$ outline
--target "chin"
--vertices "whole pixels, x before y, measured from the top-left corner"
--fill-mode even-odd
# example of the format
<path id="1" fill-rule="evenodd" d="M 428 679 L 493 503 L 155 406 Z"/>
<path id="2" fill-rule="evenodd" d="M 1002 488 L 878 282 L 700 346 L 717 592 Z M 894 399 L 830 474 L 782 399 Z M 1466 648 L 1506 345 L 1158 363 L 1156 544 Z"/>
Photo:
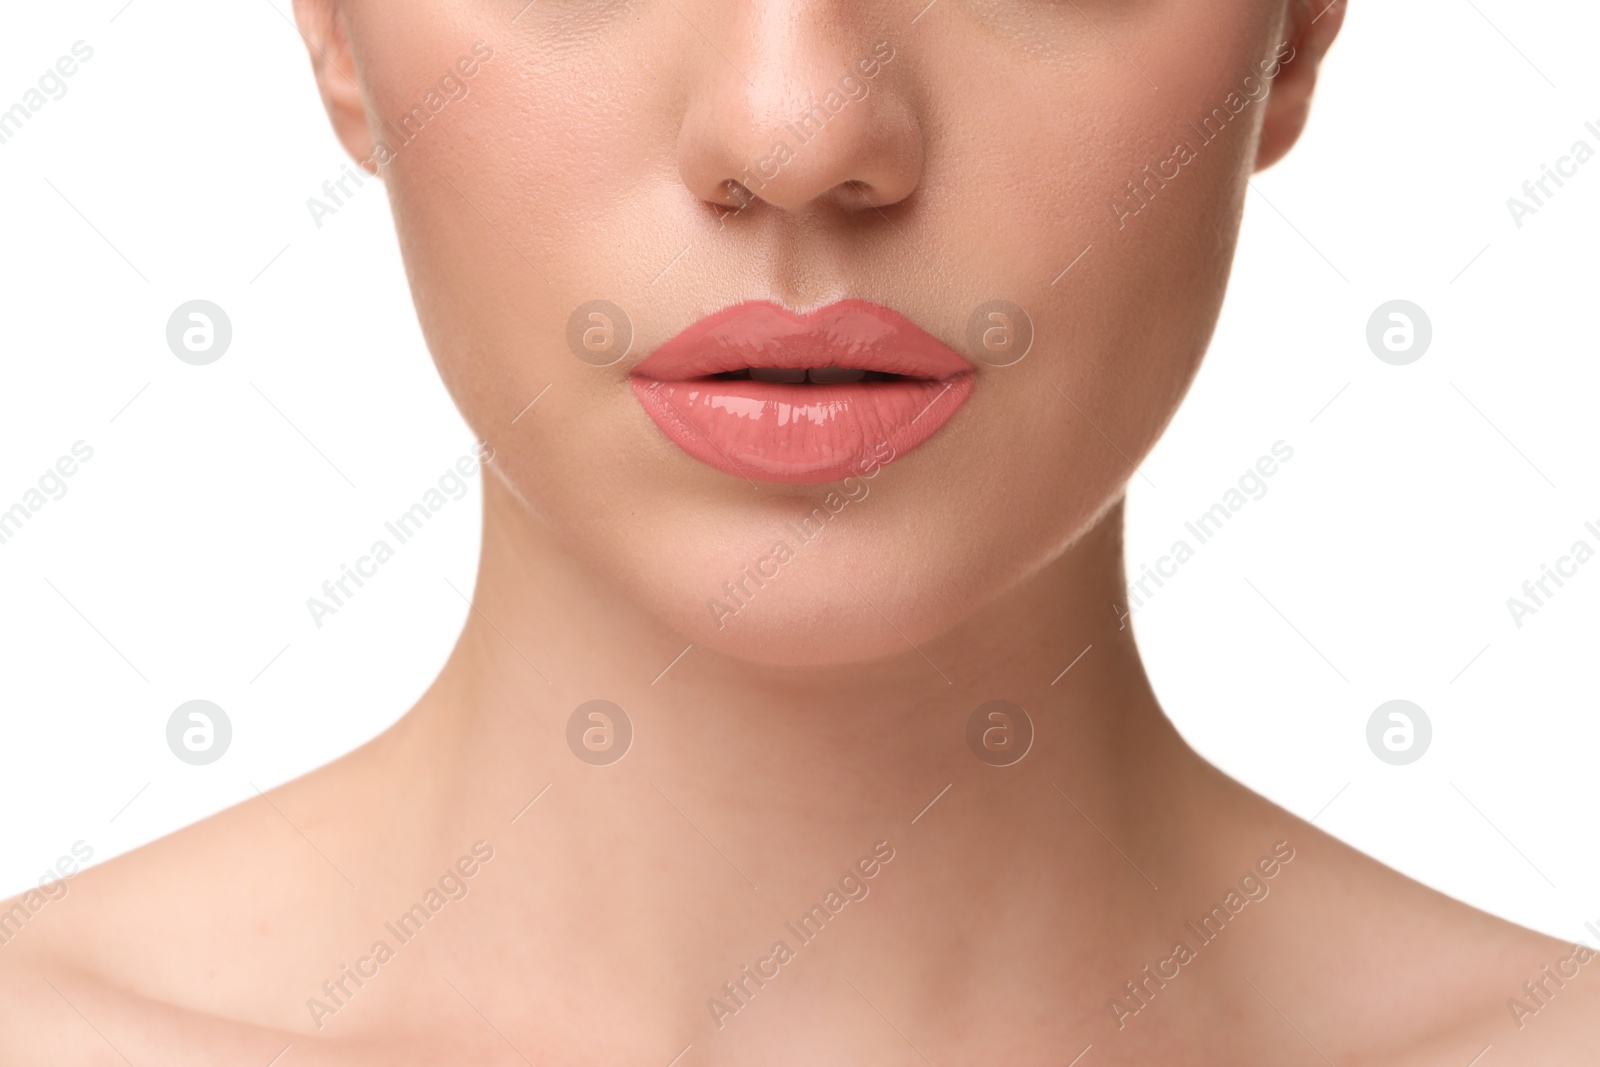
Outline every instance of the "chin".
<path id="1" fill-rule="evenodd" d="M 650 555 L 636 558 L 625 574 L 609 568 L 623 598 L 640 605 L 684 642 L 738 661 L 774 667 L 841 666 L 911 657 L 936 681 L 936 669 L 922 660 L 931 645 L 962 626 L 1034 571 L 1058 557 L 1071 538 L 1056 536 L 1054 522 L 1027 531 L 1009 529 L 1003 537 L 978 514 L 957 530 L 915 505 L 915 493 L 894 499 L 886 491 L 876 511 L 859 513 L 848 526 L 850 503 L 841 495 L 822 494 L 824 504 L 807 513 L 803 507 L 778 510 L 779 517 L 744 515 L 742 523 L 717 522 L 714 528 L 739 530 L 734 535 L 708 540 L 694 514 L 686 513 L 680 528 L 661 530 Z M 841 509 L 830 527 L 819 527 L 828 500 Z M 603 566 L 601 548 L 592 561 Z"/>
<path id="2" fill-rule="evenodd" d="M 958 624 L 963 614 L 959 605 L 939 602 L 934 594 L 910 597 L 922 607 L 907 606 L 904 596 L 891 600 L 891 591 L 858 576 L 848 577 L 820 562 L 807 566 L 799 562 L 762 587 L 747 579 L 742 584 L 750 593 L 735 588 L 737 597 L 724 591 L 714 599 L 701 594 L 698 605 L 683 611 L 684 602 L 673 603 L 674 612 L 663 620 L 698 648 L 753 665 L 776 667 L 830 667 L 881 661 L 916 654 L 907 641 L 921 645 Z M 898 611 L 916 622 L 889 624 L 884 616 Z M 886 606 L 882 616 L 873 605 Z"/>

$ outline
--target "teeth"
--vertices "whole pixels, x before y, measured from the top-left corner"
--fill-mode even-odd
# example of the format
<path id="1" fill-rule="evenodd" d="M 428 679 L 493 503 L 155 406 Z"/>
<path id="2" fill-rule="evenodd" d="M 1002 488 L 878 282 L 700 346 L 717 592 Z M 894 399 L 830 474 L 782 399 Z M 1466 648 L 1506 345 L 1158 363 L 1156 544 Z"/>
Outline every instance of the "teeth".
<path id="1" fill-rule="evenodd" d="M 863 380 L 866 374 L 864 370 L 852 368 L 828 367 L 810 369 L 807 374 L 809 381 L 816 384 L 840 384 L 857 382 Z"/>
<path id="2" fill-rule="evenodd" d="M 751 368 L 749 372 L 752 380 L 775 383 L 801 383 L 806 380 L 807 372 L 804 368 L 790 369 L 766 368 Z"/>

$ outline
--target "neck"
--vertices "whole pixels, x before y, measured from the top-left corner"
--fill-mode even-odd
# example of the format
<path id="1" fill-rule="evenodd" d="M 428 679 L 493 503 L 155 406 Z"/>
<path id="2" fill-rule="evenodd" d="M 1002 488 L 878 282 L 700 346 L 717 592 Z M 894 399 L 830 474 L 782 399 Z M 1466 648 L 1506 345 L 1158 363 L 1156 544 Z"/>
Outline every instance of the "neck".
<path id="1" fill-rule="evenodd" d="M 1121 505 L 1114 507 L 1060 558 L 951 632 L 884 662 L 812 668 L 758 666 L 717 656 L 652 623 L 572 558 L 491 476 L 480 574 L 469 622 L 439 682 L 397 732 L 398 744 L 445 803 L 452 849 L 481 836 L 497 846 L 496 878 L 517 888 L 501 926 L 549 959 L 615 959 L 618 973 L 592 978 L 639 1012 L 658 1014 L 663 1032 L 711 1022 L 706 997 L 737 1007 L 723 985 L 785 940 L 814 982 L 841 966 L 853 975 L 917 976 L 906 1011 L 947 1001 L 977 967 L 1040 979 L 1017 960 L 1020 947 L 1069 916 L 1075 966 L 1140 928 L 1157 902 L 1156 884 L 1188 879 L 1159 837 L 1187 824 L 1186 800 L 1208 775 L 1162 714 L 1145 678 L 1122 606 Z M 855 933 L 820 940 L 858 961 L 823 963 L 795 923 L 875 847 L 894 855 L 835 918 Z M 600 767 L 580 761 L 565 741 L 573 709 L 597 697 L 613 701 L 630 719 L 634 738 L 625 759 Z M 992 699 L 1009 701 L 1025 710 L 1034 735 L 1025 756 L 1009 767 L 985 763 L 967 742 L 973 711 Z M 1014 716 L 988 722 L 994 763 L 1027 731 Z M 665 980 L 692 991 L 675 1017 L 646 992 Z M 891 945 L 899 967 L 869 958 L 874 945 Z M 1047 970 L 1070 963 L 1057 949 Z"/>

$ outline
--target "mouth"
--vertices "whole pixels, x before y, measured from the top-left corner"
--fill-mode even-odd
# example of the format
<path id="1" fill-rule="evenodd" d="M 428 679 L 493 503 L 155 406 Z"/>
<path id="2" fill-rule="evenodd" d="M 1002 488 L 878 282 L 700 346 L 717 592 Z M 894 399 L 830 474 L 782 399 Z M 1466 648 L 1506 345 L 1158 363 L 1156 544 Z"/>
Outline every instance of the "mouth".
<path id="1" fill-rule="evenodd" d="M 801 315 L 764 300 L 733 305 L 694 324 L 659 348 L 633 369 L 630 381 L 637 400 L 664 434 L 692 457 L 726 473 L 748 479 L 790 483 L 818 483 L 867 474 L 918 447 L 945 424 L 970 395 L 974 380 L 973 366 L 952 349 L 893 310 L 864 301 L 846 299 Z"/>

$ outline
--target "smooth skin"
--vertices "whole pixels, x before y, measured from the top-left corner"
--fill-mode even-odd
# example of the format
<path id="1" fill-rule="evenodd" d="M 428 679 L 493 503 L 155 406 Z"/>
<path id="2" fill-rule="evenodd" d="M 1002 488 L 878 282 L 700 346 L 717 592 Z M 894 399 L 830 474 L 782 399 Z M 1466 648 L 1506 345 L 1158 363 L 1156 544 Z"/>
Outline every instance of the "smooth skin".
<path id="1" fill-rule="evenodd" d="M 0 951 L 0 1061 L 10 1064 L 434 1064 L 931 1065 L 978 1064 L 1591 1065 L 1600 1039 L 1600 961 L 1584 966 L 1519 1026 L 1505 1004 L 1572 949 L 1464 906 L 1371 861 L 1228 779 L 1193 753 L 1160 710 L 1123 619 L 1122 492 L 1196 373 L 1220 307 L 1250 173 L 1287 153 L 1304 128 L 1318 67 L 1343 21 L 1343 0 L 766 0 L 297 0 L 296 11 L 334 131 L 361 160 L 480 43 L 492 53 L 409 143 L 381 162 L 420 319 L 446 385 L 487 448 L 484 542 L 473 613 L 438 682 L 390 731 L 326 768 L 83 874 Z M 744 298 L 808 307 L 849 296 L 886 303 L 960 349 L 971 310 L 997 297 L 1027 308 L 1039 339 L 1022 363 L 980 367 L 972 399 L 936 437 L 882 470 L 815 541 L 722 625 L 707 605 L 830 487 L 755 484 L 703 467 L 663 439 L 629 394 L 628 367 L 697 318 Z M 1278 56 L 1271 96 L 1249 102 L 1131 217 L 1111 203 Z M 893 49 L 869 88 L 751 190 L 785 126 L 884 41 Z M 1023 761 L 1002 769 L 977 761 L 965 742 L 971 710 L 998 697 L 1027 707 L 1038 732 Z M 564 332 L 574 307 L 600 297 L 625 307 L 636 335 L 627 359 L 597 368 L 569 353 Z M 628 710 L 636 736 L 621 762 L 591 767 L 565 743 L 572 709 L 599 696 Z M 809 945 L 785 931 L 881 841 L 893 855 Z M 1186 930 L 1275 851 L 1291 855 L 1210 945 Z M 707 1006 L 782 938 L 795 955 L 732 1016 Z M 466 869 L 421 931 L 401 945 L 388 926 L 450 871 Z M 1137 1012 L 1125 988 L 1182 941 L 1195 953 Z"/>

